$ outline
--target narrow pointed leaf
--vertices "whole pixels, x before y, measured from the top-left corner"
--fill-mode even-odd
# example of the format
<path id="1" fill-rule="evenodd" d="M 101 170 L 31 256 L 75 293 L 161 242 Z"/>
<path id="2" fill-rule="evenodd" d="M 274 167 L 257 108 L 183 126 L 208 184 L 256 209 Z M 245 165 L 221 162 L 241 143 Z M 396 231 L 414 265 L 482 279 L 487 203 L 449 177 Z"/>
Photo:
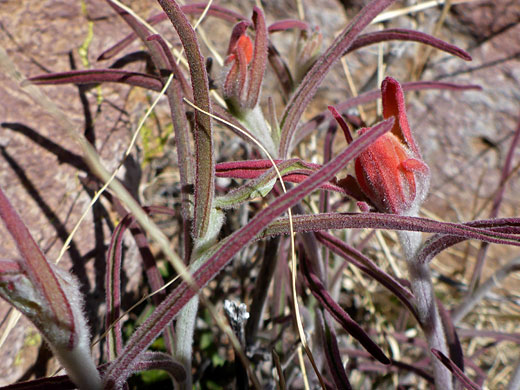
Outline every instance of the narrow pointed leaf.
<path id="1" fill-rule="evenodd" d="M 98 57 L 97 61 L 106 60 L 112 58 L 132 43 L 137 37 L 136 33 L 131 33 L 114 45 L 105 51 Z M 240 20 L 246 19 L 245 17 L 233 11 L 227 9 L 221 6 L 212 4 L 208 10 L 208 15 L 217 17 L 223 20 L 234 22 Z M 201 14 L 205 9 L 207 5 L 206 3 L 196 3 L 180 6 L 185 14 L 195 14 L 193 15 Z M 153 26 L 168 19 L 166 13 L 162 12 L 147 19 L 147 23 Z"/>
<path id="2" fill-rule="evenodd" d="M 391 0 L 374 0 L 364 7 L 361 11 L 334 41 L 330 47 L 320 56 L 316 62 L 308 72 L 300 85 L 291 98 L 283 114 L 281 122 L 281 129 L 282 127 L 279 155 L 282 157 L 287 157 L 293 136 L 301 116 L 314 95 L 319 85 L 333 65 L 343 54 L 350 46 L 363 29 L 382 11 L 395 1 Z"/>
<path id="3" fill-rule="evenodd" d="M 337 238 L 326 232 L 318 232 L 316 235 L 317 239 L 327 248 L 331 251 L 357 267 L 363 272 L 377 281 L 395 295 L 408 309 L 418 319 L 418 315 L 413 302 L 414 298 L 411 292 L 407 289 L 398 281 L 378 267 L 373 261 L 358 251 Z"/>
<path id="4" fill-rule="evenodd" d="M 443 329 L 446 337 L 446 342 L 448 346 L 449 351 L 449 355 L 452 361 L 464 372 L 464 355 L 463 351 L 458 334 L 451 316 L 444 306 L 442 302 L 438 299 L 436 299 L 440 317 L 442 324 Z"/>
<path id="5" fill-rule="evenodd" d="M 91 70 L 81 70 L 35 76 L 27 79 L 37 85 L 51 85 L 68 84 L 72 83 L 77 85 L 96 84 L 107 82 L 113 82 L 126 84 L 156 91 L 162 90 L 162 84 L 159 78 L 151 75 L 136 72 L 132 72 L 116 69 L 93 69 Z"/>
<path id="6" fill-rule="evenodd" d="M 267 29 L 264 16 L 262 10 L 254 6 L 252 18 L 255 30 L 254 51 L 252 61 L 250 65 L 250 75 L 247 96 L 246 107 L 253 109 L 257 104 L 259 96 L 267 62 L 268 48 L 268 42 Z"/>
<path id="7" fill-rule="evenodd" d="M 126 12 L 116 4 L 109 0 L 109 3 L 123 18 L 147 47 L 156 68 L 162 75 L 164 70 L 174 73 L 175 78 L 167 88 L 166 93 L 170 106 L 171 115 L 177 143 L 177 156 L 180 173 L 181 185 L 181 207 L 183 219 L 182 223 L 184 234 L 184 254 L 188 256 L 191 249 L 190 235 L 191 229 L 191 217 L 188 205 L 188 188 L 194 181 L 194 169 L 192 165 L 192 157 L 190 139 L 191 135 L 189 131 L 186 115 L 183 104 L 183 94 L 191 100 L 194 100 L 192 96 L 192 89 L 173 57 L 165 42 L 159 34 L 151 34 L 148 28 L 139 20 Z M 163 76 L 162 83 L 166 82 L 166 76 Z"/>
<path id="8" fill-rule="evenodd" d="M 442 234 L 441 239 L 450 236 L 457 236 L 463 239 L 473 239 L 500 244 L 520 246 L 520 227 L 517 220 L 508 219 L 496 220 L 497 224 L 504 224 L 501 228 L 497 226 L 493 228 L 490 221 L 475 221 L 464 224 L 460 224 L 436 221 L 424 218 L 403 216 L 392 214 L 374 213 L 369 212 L 365 213 L 327 213 L 308 215 L 301 215 L 293 216 L 294 232 L 317 231 L 332 229 L 363 228 L 410 231 L 416 231 Z M 289 224 L 288 219 L 282 218 L 270 224 L 260 237 L 281 234 L 289 234 Z M 499 229 L 509 229 L 507 232 Z"/>
<path id="9" fill-rule="evenodd" d="M 379 347 L 362 328 L 358 323 L 354 321 L 342 307 L 332 298 L 319 278 L 309 268 L 308 264 L 308 259 L 305 259 L 301 262 L 306 281 L 313 295 L 338 323 L 353 337 L 360 342 L 367 351 L 377 360 L 384 364 L 389 364 L 390 360 Z"/>
<path id="10" fill-rule="evenodd" d="M 26 226 L 10 203 L 0 188 L 0 217 L 14 241 L 21 257 L 18 262 L 20 272 L 13 268 L 12 264 L 8 263 L 1 266 L 9 273 L 0 275 L 0 293 L 7 301 L 30 319 L 46 339 L 50 347 L 75 384 L 82 389 L 100 389 L 101 380 L 91 357 L 89 346 L 89 335 L 86 320 L 83 314 L 83 300 L 79 290 L 79 284 L 73 276 L 49 263 L 35 242 Z"/>
<path id="11" fill-rule="evenodd" d="M 478 90 L 483 89 L 478 85 L 473 84 L 465 85 L 447 82 L 427 81 L 419 81 L 415 82 L 407 82 L 400 84 L 404 92 L 422 90 L 450 90 L 455 91 Z M 290 149 L 291 150 L 306 137 L 314 131 L 321 123 L 333 119 L 332 115 L 327 109 L 298 128 Z M 381 96 L 381 92 L 378 88 L 377 90 L 372 90 L 341 102 L 333 105 L 337 111 L 345 111 L 351 108 L 377 100 Z"/>
<path id="12" fill-rule="evenodd" d="M 123 222 L 119 224 L 114 231 L 110 245 L 107 254 L 105 279 L 106 303 L 105 330 L 107 328 L 106 341 L 107 356 L 109 360 L 113 360 L 120 354 L 123 347 L 122 332 L 121 333 L 122 325 L 119 319 L 121 312 L 121 283 L 120 272 L 121 268 L 122 236 L 121 232 L 124 226 Z"/>
<path id="13" fill-rule="evenodd" d="M 196 159 L 194 206 L 194 221 L 193 225 L 195 238 L 202 238 L 208 229 L 214 194 L 214 170 L 213 139 L 211 119 L 205 114 L 195 111 L 195 137 Z M 159 0 L 159 3 L 170 19 L 182 42 L 188 61 L 190 70 L 194 101 L 196 106 L 207 112 L 212 112 L 209 96 L 209 84 L 204 60 L 200 51 L 195 32 L 179 6 L 174 0 Z"/>
<path id="14" fill-rule="evenodd" d="M 249 306 L 250 315 L 245 327 L 245 339 L 246 345 L 253 345 L 257 339 L 257 334 L 263 323 L 263 317 L 270 291 L 269 287 L 273 279 L 279 258 L 278 253 L 280 246 L 280 237 L 266 240 L 266 243 L 260 268 L 257 275 L 251 296 L 251 303 Z"/>
<path id="15" fill-rule="evenodd" d="M 127 214 L 114 230 L 107 254 L 105 282 L 106 290 L 106 311 L 105 326 L 108 330 L 106 335 L 107 345 L 107 354 L 110 360 L 115 359 L 121 352 L 123 344 L 122 340 L 121 323 L 119 319 L 121 312 L 121 275 L 123 243 L 123 236 L 126 230 L 130 228 L 140 251 L 146 271 L 149 283 L 153 291 L 159 291 L 157 294 L 153 295 L 152 299 L 157 306 L 166 296 L 165 291 L 160 291 L 164 284 L 152 254 L 146 242 L 146 238 L 141 230 L 138 226 L 131 226 L 136 221 L 132 214 Z M 150 214 L 159 214 L 176 215 L 177 213 L 170 209 L 162 207 L 144 207 L 143 210 Z M 171 327 L 165 336 L 170 343 L 173 336 L 173 327 Z"/>
<path id="16" fill-rule="evenodd" d="M 161 352 L 145 352 L 132 369 L 133 372 L 145 371 L 149 370 L 158 369 L 166 371 L 176 382 L 181 383 L 186 380 L 186 372 L 183 365 L 174 360 L 172 356 Z"/>
<path id="17" fill-rule="evenodd" d="M 27 276 L 36 289 L 42 293 L 54 315 L 54 320 L 60 323 L 62 327 L 67 328 L 70 333 L 70 339 L 67 341 L 71 349 L 77 341 L 75 338 L 75 324 L 72 309 L 54 271 L 47 260 L 18 214 L 0 187 L 0 218 L 4 223 L 15 243 L 21 256 L 19 263 L 20 267 Z"/>
<path id="18" fill-rule="evenodd" d="M 342 363 L 342 357 L 340 353 L 334 328 L 330 325 L 325 313 L 322 313 L 321 310 L 317 310 L 316 315 L 318 316 L 319 324 L 321 328 L 319 333 L 323 340 L 323 346 L 329 370 L 337 389 L 351 390 L 352 388 Z"/>
<path id="19" fill-rule="evenodd" d="M 397 28 L 363 34 L 357 38 L 345 53 L 345 55 L 358 49 L 366 46 L 386 41 L 394 40 L 405 41 L 412 41 L 422 43 L 446 52 L 461 58 L 467 61 L 471 61 L 471 56 L 465 51 L 454 45 L 448 43 L 428 34 L 413 30 L 403 29 Z"/>
<path id="20" fill-rule="evenodd" d="M 479 386 L 465 375 L 463 371 L 450 359 L 446 356 L 440 351 L 433 348 L 431 351 L 433 355 L 441 361 L 457 378 L 461 382 L 465 389 L 472 390 L 481 390 L 481 387 Z"/>
<path id="21" fill-rule="evenodd" d="M 219 177 L 225 177 L 247 179 L 253 179 L 257 178 L 268 170 L 273 168 L 270 160 L 264 159 L 262 160 L 250 160 L 226 162 L 216 164 L 216 175 Z M 282 169 L 286 169 L 293 166 L 302 169 L 307 169 L 316 171 L 322 167 L 320 164 L 308 163 L 296 158 L 295 159 L 285 160 L 274 160 L 278 167 Z"/>
<path id="22" fill-rule="evenodd" d="M 303 31 L 307 31 L 310 29 L 309 24 L 303 21 L 294 19 L 287 19 L 283 20 L 280 20 L 273 23 L 268 27 L 268 32 L 271 33 L 282 31 L 286 31 L 290 29 L 298 29 Z"/>
<path id="23" fill-rule="evenodd" d="M 172 53 L 164 40 L 159 34 L 153 34 L 146 39 L 149 41 L 154 41 L 158 42 L 161 48 L 166 61 L 169 66 L 169 70 L 175 75 L 175 81 L 178 81 L 181 87 L 182 91 L 187 97 L 191 98 L 191 93 L 192 93 L 190 85 L 187 80 L 177 63 L 173 57 Z"/>
<path id="24" fill-rule="evenodd" d="M 417 255 L 415 260 L 426 263 L 430 261 L 439 253 L 449 247 L 464 241 L 469 238 L 477 238 L 464 235 L 459 236 L 442 234 L 436 234 L 428 239 L 423 245 Z M 502 219 L 475 221 L 470 222 L 464 225 L 473 228 L 487 230 L 490 235 L 501 234 L 512 235 L 520 233 L 520 218 L 503 218 Z M 503 244 L 504 242 L 493 241 L 479 237 L 477 239 L 488 242 Z M 507 244 L 511 244 L 509 241 Z"/>
<path id="25" fill-rule="evenodd" d="M 215 198 L 215 207 L 224 208 L 237 207 L 242 203 L 249 199 L 261 196 L 266 196 L 272 189 L 278 177 L 276 171 L 272 168 L 270 160 L 254 160 L 250 161 L 243 161 L 223 163 L 216 165 L 216 176 L 221 177 L 251 179 L 252 180 L 222 196 Z M 318 170 L 321 166 L 317 164 L 306 163 L 298 159 L 285 160 L 287 161 L 275 160 L 279 171 L 283 178 L 284 182 L 301 183 L 309 176 Z M 322 183 L 320 189 L 339 192 L 345 195 L 345 192 L 343 188 L 333 182 Z"/>
<path id="26" fill-rule="evenodd" d="M 184 107 L 183 97 L 185 96 L 193 100 L 191 87 L 180 68 L 174 59 L 172 54 L 163 38 L 159 35 L 152 35 L 147 39 L 157 41 L 163 53 L 170 70 L 175 76 L 168 88 L 166 92 L 170 106 L 170 110 L 177 148 L 177 160 L 179 168 L 179 172 L 181 189 L 181 211 L 183 219 L 183 229 L 188 235 L 191 217 L 189 210 L 189 196 L 187 188 L 194 183 L 194 169 L 192 159 L 191 135 Z M 189 252 L 186 247 L 185 253 Z M 185 240 L 189 240 L 186 235 Z"/>
<path id="27" fill-rule="evenodd" d="M 161 47 L 159 42 L 153 40 L 149 41 L 148 39 L 152 34 L 148 27 L 141 22 L 138 18 L 128 12 L 118 4 L 111 0 L 107 0 L 108 4 L 116 11 L 131 28 L 134 32 L 141 40 L 148 50 L 154 65 L 159 73 L 163 70 L 170 69 L 167 57 Z"/>
<path id="28" fill-rule="evenodd" d="M 56 376 L 15 383 L 13 384 L 1 387 L 0 390 L 74 390 L 78 388 L 65 374 L 60 376 Z"/>

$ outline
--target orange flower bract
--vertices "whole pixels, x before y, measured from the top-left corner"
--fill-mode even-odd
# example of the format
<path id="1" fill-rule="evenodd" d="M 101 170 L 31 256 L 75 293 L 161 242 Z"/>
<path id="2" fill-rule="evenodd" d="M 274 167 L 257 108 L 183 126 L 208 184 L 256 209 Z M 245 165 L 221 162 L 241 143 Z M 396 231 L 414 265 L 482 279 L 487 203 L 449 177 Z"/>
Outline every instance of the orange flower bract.
<path id="1" fill-rule="evenodd" d="M 404 96 L 401 86 L 395 79 L 387 77 L 382 84 L 383 115 L 385 119 L 394 117 L 395 121 L 391 132 L 385 134 L 379 138 L 355 159 L 355 173 L 359 187 L 375 208 L 382 212 L 404 215 L 415 215 L 428 190 L 430 177 L 429 168 L 423 160 L 410 130 L 405 110 Z M 352 140 L 345 123 L 341 123 L 349 144 Z M 358 135 L 364 134 L 371 129 L 365 128 L 358 131 Z"/>

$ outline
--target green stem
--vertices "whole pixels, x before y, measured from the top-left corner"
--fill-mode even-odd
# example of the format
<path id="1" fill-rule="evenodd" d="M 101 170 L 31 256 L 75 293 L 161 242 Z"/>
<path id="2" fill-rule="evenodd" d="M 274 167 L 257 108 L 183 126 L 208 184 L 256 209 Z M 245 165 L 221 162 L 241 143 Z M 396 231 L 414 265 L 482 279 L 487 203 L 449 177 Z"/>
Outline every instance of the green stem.
<path id="1" fill-rule="evenodd" d="M 184 367 L 186 371 L 186 380 L 182 385 L 185 390 L 192 390 L 192 375 L 191 377 L 192 361 L 193 338 L 199 302 L 198 296 L 194 296 L 183 308 L 180 313 L 176 323 L 175 342 L 175 357 Z"/>
<path id="2" fill-rule="evenodd" d="M 192 361 L 193 339 L 199 303 L 199 298 L 196 294 L 180 311 L 176 325 L 175 356 L 184 366 L 188 377 L 182 387 L 186 390 L 192 390 L 192 384 L 191 371 Z M 209 229 L 206 236 L 202 239 L 195 241 L 194 249 L 192 253 L 190 264 L 191 275 L 206 261 L 211 252 L 206 250 L 215 243 L 224 221 L 224 216 L 222 212 L 213 209 L 210 218 Z"/>
<path id="3" fill-rule="evenodd" d="M 84 390 L 102 390 L 102 384 L 100 376 L 90 354 L 90 350 L 88 345 L 84 345 L 82 346 L 76 346 L 71 350 L 64 348 L 53 348 L 53 351 L 70 378 L 79 389 Z"/>

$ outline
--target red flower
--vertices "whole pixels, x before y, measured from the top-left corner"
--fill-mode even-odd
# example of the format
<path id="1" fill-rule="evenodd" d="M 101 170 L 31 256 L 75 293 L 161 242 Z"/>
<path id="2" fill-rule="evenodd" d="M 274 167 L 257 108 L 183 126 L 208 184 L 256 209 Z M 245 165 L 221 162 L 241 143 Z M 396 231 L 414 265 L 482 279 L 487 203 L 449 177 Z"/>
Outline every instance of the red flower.
<path id="1" fill-rule="evenodd" d="M 248 65 L 251 61 L 253 56 L 253 44 L 248 35 L 242 34 L 237 41 L 233 43 L 232 48 L 230 42 L 230 47 L 228 50 L 228 56 L 225 61 L 225 64 L 234 63 L 234 65 L 237 63 L 244 62 Z"/>
<path id="2" fill-rule="evenodd" d="M 224 85 L 224 97 L 234 99 L 240 101 L 244 98 L 243 95 L 246 91 L 246 85 L 248 77 L 248 66 L 252 59 L 253 55 L 253 44 L 251 40 L 245 33 L 248 25 L 247 22 L 242 22 L 235 26 L 230 42 L 228 50 L 228 55 L 225 61 L 225 65 L 231 65 L 227 73 Z"/>
<path id="3" fill-rule="evenodd" d="M 263 14 L 261 10 L 255 7 L 253 10 L 252 23 L 248 21 L 241 21 L 234 27 L 231 36 L 225 63 L 228 67 L 226 73 L 223 89 L 224 97 L 230 106 L 232 112 L 239 113 L 245 110 L 250 110 L 256 107 L 267 62 L 268 43 L 267 28 Z M 247 30 L 250 26 L 254 27 L 255 33 L 254 44 L 251 39 L 247 34 Z"/>
<path id="4" fill-rule="evenodd" d="M 418 210 L 428 191 L 430 175 L 428 167 L 422 158 L 411 133 L 406 115 L 403 92 L 399 83 L 392 78 L 387 77 L 382 84 L 383 117 L 387 119 L 393 116 L 395 120 L 393 129 L 379 138 L 355 159 L 355 171 L 358 184 L 363 193 L 379 211 L 404 215 L 416 215 Z M 352 138 L 343 119 L 335 115 L 344 130 L 348 142 L 351 142 Z M 359 135 L 371 130 L 366 128 L 358 131 Z"/>

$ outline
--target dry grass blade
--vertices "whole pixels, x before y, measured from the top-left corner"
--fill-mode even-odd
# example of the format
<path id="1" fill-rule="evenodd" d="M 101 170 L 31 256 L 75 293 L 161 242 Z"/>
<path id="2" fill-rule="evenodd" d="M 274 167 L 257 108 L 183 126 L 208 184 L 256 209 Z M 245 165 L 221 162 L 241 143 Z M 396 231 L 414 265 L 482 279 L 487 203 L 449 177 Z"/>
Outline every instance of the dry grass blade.
<path id="1" fill-rule="evenodd" d="M 147 119 L 151 114 L 161 98 L 165 93 L 173 79 L 173 72 L 169 77 L 163 88 L 152 104 L 141 119 L 124 154 L 115 170 L 109 178 L 95 194 L 65 241 L 59 254 L 55 262 L 57 264 L 61 259 L 68 249 L 68 247 L 78 229 L 94 205 L 103 193 L 110 185 L 115 178 L 122 167 L 123 167 L 125 160 L 130 154 L 134 147 L 141 130 Z"/>
<path id="2" fill-rule="evenodd" d="M 372 24 L 380 23 L 386 21 L 405 15 L 409 14 L 423 11 L 430 8 L 445 4 L 447 0 L 433 0 L 416 4 L 411 6 L 389 11 L 382 13 L 373 20 Z M 476 0 L 451 0 L 451 5 L 467 3 L 475 1 Z"/>

